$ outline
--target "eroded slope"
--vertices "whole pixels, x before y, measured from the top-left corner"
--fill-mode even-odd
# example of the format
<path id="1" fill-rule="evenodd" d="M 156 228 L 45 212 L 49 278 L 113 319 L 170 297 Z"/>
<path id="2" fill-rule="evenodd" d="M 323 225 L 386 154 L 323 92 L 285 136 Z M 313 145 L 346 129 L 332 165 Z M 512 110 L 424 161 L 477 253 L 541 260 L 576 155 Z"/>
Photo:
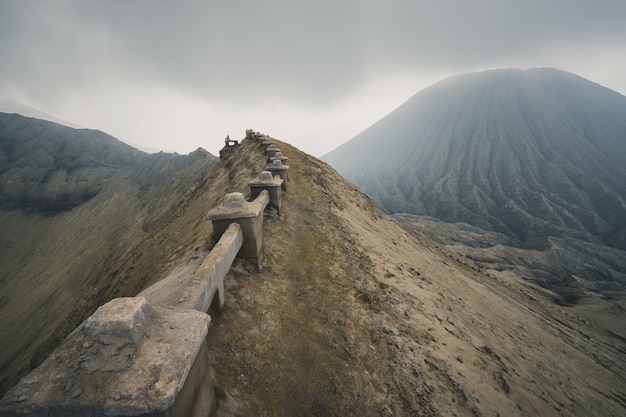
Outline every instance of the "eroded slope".
<path id="1" fill-rule="evenodd" d="M 431 216 L 447 222 L 463 222 L 516 239 L 518 246 L 538 248 L 545 247 L 547 236 L 571 237 L 622 249 L 626 249 L 626 97 L 573 74 L 548 68 L 495 70 L 452 77 L 423 90 L 380 121 L 324 157 L 343 175 L 355 184 L 387 212 Z"/>

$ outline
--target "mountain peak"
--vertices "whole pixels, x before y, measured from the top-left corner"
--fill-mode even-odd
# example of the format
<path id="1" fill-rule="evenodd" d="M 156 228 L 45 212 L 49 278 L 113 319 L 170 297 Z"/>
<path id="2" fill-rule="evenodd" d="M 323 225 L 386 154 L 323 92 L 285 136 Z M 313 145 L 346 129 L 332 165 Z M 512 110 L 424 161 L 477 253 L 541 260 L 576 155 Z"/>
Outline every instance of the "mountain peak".
<path id="1" fill-rule="evenodd" d="M 525 70 L 494 70 L 456 76 L 429 87 L 414 96 L 396 110 L 323 158 L 366 193 L 387 212 L 432 216 L 450 222 L 464 222 L 513 237 L 525 245 L 539 244 L 549 236 L 573 236 L 619 248 L 625 249 L 626 216 L 626 97 L 575 75 L 560 70 L 540 68 Z"/>

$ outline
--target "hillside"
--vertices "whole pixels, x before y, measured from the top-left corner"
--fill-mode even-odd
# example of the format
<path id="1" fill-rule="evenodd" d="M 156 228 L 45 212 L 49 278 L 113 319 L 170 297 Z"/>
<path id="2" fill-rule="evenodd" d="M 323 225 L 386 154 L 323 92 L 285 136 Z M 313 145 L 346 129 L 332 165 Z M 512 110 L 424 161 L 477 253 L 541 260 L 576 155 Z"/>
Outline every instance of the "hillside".
<path id="1" fill-rule="evenodd" d="M 190 249 L 181 245 L 172 231 L 166 238 L 158 237 L 176 217 L 176 210 L 206 179 L 206 175 L 216 166 L 217 158 L 202 150 L 184 156 L 169 154 L 144 154 L 101 132 L 89 130 L 78 130 L 41 120 L 0 113 L 0 271 L 0 396 L 31 368 L 39 364 L 65 336 L 100 305 L 115 296 L 135 294 L 145 283 L 156 279 L 169 268 L 172 260 L 187 253 Z M 167 257 L 161 257 L 164 251 L 171 252 Z"/>
<path id="2" fill-rule="evenodd" d="M 415 215 L 414 220 L 427 216 L 450 223 L 464 223 L 508 238 L 508 245 L 514 248 L 567 253 L 564 257 L 557 256 L 549 274 L 535 281 L 550 284 L 572 280 L 572 275 L 581 276 L 587 287 L 601 289 L 626 288 L 626 270 L 623 263 L 626 245 L 626 97 L 575 75 L 557 70 L 544 68 L 525 70 L 495 70 L 456 76 L 438 83 L 418 93 L 393 112 L 323 158 L 370 197 L 387 213 Z M 564 259 L 586 259 L 572 268 Z M 424 232 L 429 227 L 417 224 Z"/>
<path id="3" fill-rule="evenodd" d="M 265 213 L 264 225 L 265 257 L 260 271 L 243 261 L 237 261 L 226 277 L 226 306 L 220 315 L 214 315 L 207 339 L 217 387 L 218 405 L 215 416 L 290 415 L 315 416 L 446 415 L 531 415 L 554 416 L 622 415 L 626 410 L 625 328 L 621 327 L 625 299 L 595 300 L 592 308 L 603 315 L 594 316 L 587 310 L 553 304 L 552 293 L 511 274 L 501 276 L 481 271 L 468 259 L 459 259 L 422 234 L 409 230 L 376 208 L 371 201 L 326 164 L 276 139 L 275 143 L 289 159 L 289 187 L 279 217 L 273 209 Z M 206 170 L 192 190 L 188 187 L 167 218 L 155 224 L 137 245 L 119 248 L 123 261 L 108 278 L 107 296 L 131 295 L 186 265 L 196 263 L 208 246 L 212 231 L 205 215 L 228 191 L 248 192 L 246 185 L 267 163 L 262 148 L 252 141 L 243 140 L 239 146 L 228 149 L 214 169 Z M 100 194 L 70 212 L 78 211 L 100 198 Z M 50 304 L 36 306 L 54 314 Z M 181 182 L 194 177 L 179 174 Z M 69 290 L 60 287 L 57 296 Z"/>
<path id="4" fill-rule="evenodd" d="M 596 312 L 605 314 L 591 318 L 590 309 L 560 307 L 551 301 L 554 294 L 511 274 L 500 276 L 479 270 L 471 261 L 457 257 L 423 235 L 406 229 L 376 208 L 372 202 L 327 165 L 275 139 L 278 148 L 290 158 L 290 185 L 279 218 L 273 211 L 265 214 L 265 262 L 260 273 L 241 262 L 226 277 L 227 307 L 213 322 L 208 339 L 220 400 L 216 416 L 285 415 L 322 416 L 443 415 L 572 415 L 622 415 L 626 409 L 624 366 L 626 331 L 622 324 L 625 298 L 591 301 Z"/>

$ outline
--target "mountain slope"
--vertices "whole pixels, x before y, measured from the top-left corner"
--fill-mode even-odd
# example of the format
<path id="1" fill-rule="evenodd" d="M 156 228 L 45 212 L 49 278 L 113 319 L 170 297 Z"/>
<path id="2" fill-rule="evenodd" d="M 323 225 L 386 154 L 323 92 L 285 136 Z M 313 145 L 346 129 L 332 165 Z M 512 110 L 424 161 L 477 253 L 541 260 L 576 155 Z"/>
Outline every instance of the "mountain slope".
<path id="1" fill-rule="evenodd" d="M 448 222 L 463 222 L 515 238 L 518 245 L 537 248 L 546 246 L 546 236 L 571 237 L 626 250 L 626 97 L 569 73 L 551 69 L 525 70 L 496 70 L 457 76 L 438 83 L 417 94 L 396 110 L 323 158 L 368 195 L 387 212 L 432 216 Z"/>
<path id="2" fill-rule="evenodd" d="M 422 234 L 411 232 L 375 208 L 372 202 L 325 164 L 284 143 L 275 141 L 290 162 L 289 187 L 279 218 L 273 211 L 264 215 L 265 259 L 262 272 L 250 272 L 244 262 L 235 266 L 225 279 L 227 307 L 213 322 L 208 338 L 218 389 L 219 404 L 216 416 L 284 415 L 318 416 L 347 415 L 448 416 L 505 415 L 509 416 L 622 415 L 626 408 L 624 369 L 625 339 L 626 331 L 621 324 L 608 330 L 604 323 L 622 323 L 624 299 L 591 300 L 598 310 L 605 310 L 604 320 L 579 315 L 586 311 L 558 306 L 551 301 L 554 294 L 511 274 L 499 276 L 480 272 L 470 260 L 458 259 Z"/>
<path id="3" fill-rule="evenodd" d="M 217 158 L 201 150 L 185 156 L 168 154 L 144 154 L 101 132 L 88 130 L 77 130 L 45 121 L 0 113 L 0 272 L 0 395 L 33 367 L 38 365 L 68 333 L 100 305 L 115 296 L 135 294 L 145 283 L 159 278 L 158 274 L 171 267 L 162 253 L 175 237 L 162 238 L 155 242 L 154 237 L 175 218 L 177 207 L 206 180 L 206 175 L 216 167 Z M 170 255 L 179 257 L 191 249 L 182 247 Z"/>
<path id="4" fill-rule="evenodd" d="M 276 140 L 281 151 L 290 158 L 289 190 L 284 199 L 280 217 L 271 209 L 264 215 L 264 259 L 261 272 L 238 260 L 226 277 L 226 307 L 220 315 L 214 315 L 207 340 L 217 383 L 218 416 L 283 415 L 320 416 L 343 415 L 379 416 L 384 415 L 461 416 L 480 415 L 622 415 L 626 409 L 625 329 L 621 327 L 625 299 L 590 300 L 604 316 L 588 318 L 584 311 L 552 304 L 550 292 L 513 276 L 484 275 L 465 259 L 463 264 L 424 235 L 410 231 L 374 207 L 371 201 L 324 163 Z M 239 146 L 227 149 L 222 160 L 179 200 L 175 204 L 170 216 L 155 224 L 137 245 L 119 248 L 122 260 L 106 278 L 109 283 L 101 288 L 104 297 L 135 294 L 179 266 L 194 262 L 206 250 L 212 231 L 205 215 L 228 191 L 248 192 L 246 183 L 266 165 L 265 154 L 255 141 L 243 140 Z M 194 177 L 182 171 L 179 186 Z M 33 307 L 52 312 L 52 305 L 40 304 Z M 94 203 L 101 194 L 71 212 Z"/>

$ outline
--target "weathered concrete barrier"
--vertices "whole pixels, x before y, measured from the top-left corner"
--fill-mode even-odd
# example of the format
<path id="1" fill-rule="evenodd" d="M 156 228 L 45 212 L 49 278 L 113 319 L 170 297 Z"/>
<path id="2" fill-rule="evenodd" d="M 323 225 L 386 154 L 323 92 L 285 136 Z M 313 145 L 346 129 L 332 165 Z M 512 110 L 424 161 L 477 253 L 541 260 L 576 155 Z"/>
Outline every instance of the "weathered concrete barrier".
<path id="1" fill-rule="evenodd" d="M 261 138 L 259 141 L 260 145 L 265 148 L 269 147 L 270 146 L 274 145 L 274 142 L 270 141 L 272 140 L 268 138 Z"/>
<path id="2" fill-rule="evenodd" d="M 151 305 L 165 306 L 192 309 L 204 312 L 208 311 L 215 297 L 219 297 L 217 307 L 222 308 L 225 302 L 224 283 L 224 278 L 243 243 L 243 233 L 239 224 L 233 223 L 227 229 L 209 253 L 198 266 L 189 265 L 174 271 L 167 277 L 161 280 L 139 293 L 140 297 L 146 298 Z"/>
<path id="3" fill-rule="evenodd" d="M 269 157 L 268 160 L 269 163 L 273 163 L 274 160 L 279 160 L 283 165 L 287 165 L 287 162 L 289 158 L 285 156 L 283 156 L 282 152 L 276 152 L 273 156 Z"/>
<path id="4" fill-rule="evenodd" d="M 220 309 L 225 305 L 224 278 L 231 266 L 236 256 L 244 242 L 244 235 L 240 224 L 236 223 L 231 223 L 227 228 L 209 254 L 204 260 L 199 268 L 194 275 L 193 281 L 187 285 L 187 289 L 177 303 L 179 307 L 192 309 L 204 312 L 208 312 L 215 295 L 217 295 Z"/>
<path id="5" fill-rule="evenodd" d="M 228 134 L 225 139 L 225 146 L 229 147 L 232 146 L 236 146 L 240 143 L 238 142 L 240 141 L 231 139 L 230 138 Z"/>
<path id="6" fill-rule="evenodd" d="M 273 143 L 268 135 L 259 132 L 255 132 L 255 131 L 251 129 L 247 129 L 246 132 L 246 139 L 253 140 L 255 140 L 264 147 L 265 147 L 269 146 L 274 144 Z"/>
<path id="7" fill-rule="evenodd" d="M 265 148 L 265 152 L 268 158 L 272 158 L 276 153 L 280 152 L 280 149 L 275 146 L 274 144 L 271 144 Z"/>
<path id="8" fill-rule="evenodd" d="M 269 194 L 270 199 L 269 206 L 275 208 L 280 216 L 280 210 L 282 203 L 282 195 L 281 188 L 283 181 L 279 175 L 274 176 L 270 171 L 262 171 L 256 178 L 248 182 L 251 194 L 251 199 L 257 198 L 263 190 L 266 190 Z"/>
<path id="9" fill-rule="evenodd" d="M 231 223 L 235 222 L 240 224 L 243 232 L 244 242 L 239 252 L 238 256 L 249 259 L 260 269 L 263 255 L 262 251 L 263 233 L 263 212 L 270 200 L 269 193 L 264 189 L 257 198 L 250 202 L 246 201 L 242 193 L 233 193 L 227 194 L 222 202 L 207 213 L 207 218 L 213 222 L 213 240 L 216 241 L 221 237 Z"/>
<path id="10" fill-rule="evenodd" d="M 248 203 L 240 192 L 225 195 L 224 201 L 206 215 L 213 223 L 215 245 L 194 273 L 170 276 L 141 292 L 139 297 L 114 299 L 103 306 L 71 333 L 58 349 L 0 400 L 0 416 L 143 416 L 148 417 L 208 416 L 214 406 L 214 389 L 205 339 L 211 319 L 206 313 L 217 294 L 220 309 L 225 304 L 224 279 L 236 255 L 249 259 L 260 269 L 263 255 L 263 211 L 269 204 L 280 212 L 282 195 L 281 189 L 286 190 L 287 169 L 286 159 L 272 148 L 270 152 L 274 159 L 267 169 L 249 183 L 252 196 Z M 248 130 L 245 136 L 273 146 L 268 136 Z M 225 151 L 238 145 L 227 136 Z"/>
<path id="11" fill-rule="evenodd" d="M 285 192 L 287 191 L 287 184 L 289 165 L 285 165 L 279 160 L 273 160 L 271 164 L 266 165 L 265 170 L 270 171 L 272 175 L 277 174 L 283 180 L 282 187 Z"/>
<path id="12" fill-rule="evenodd" d="M 256 132 L 252 129 L 247 129 L 246 132 L 246 137 L 247 139 L 258 140 L 266 139 L 270 138 L 267 135 L 260 132 Z"/>
<path id="13" fill-rule="evenodd" d="M 0 416 L 208 416 L 214 403 L 214 393 L 205 339 L 210 321 L 208 314 L 195 311 L 150 306 L 143 297 L 114 299 L 100 308 L 68 336 L 66 340 L 40 365 L 4 396 L 0 404 Z"/>

